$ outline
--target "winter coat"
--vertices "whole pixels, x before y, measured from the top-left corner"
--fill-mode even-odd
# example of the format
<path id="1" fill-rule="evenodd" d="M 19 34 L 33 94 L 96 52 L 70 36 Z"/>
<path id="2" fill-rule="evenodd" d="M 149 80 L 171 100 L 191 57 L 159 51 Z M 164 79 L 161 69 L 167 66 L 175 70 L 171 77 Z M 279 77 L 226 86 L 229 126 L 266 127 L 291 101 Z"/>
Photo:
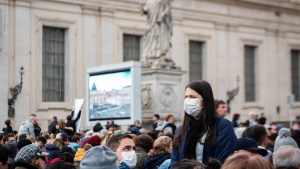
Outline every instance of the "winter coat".
<path id="1" fill-rule="evenodd" d="M 17 134 L 24 134 L 33 136 L 35 138 L 34 126 L 33 126 L 32 122 L 28 121 L 25 121 L 24 123 L 23 121 L 19 129 L 19 133 Z"/>
<path id="2" fill-rule="evenodd" d="M 166 153 L 162 154 L 156 154 L 149 157 L 145 159 L 145 164 L 147 169 L 158 169 L 159 166 L 166 160 L 171 158 L 171 154 L 169 153 Z"/>
<path id="3" fill-rule="evenodd" d="M 136 153 L 137 158 L 137 162 L 135 168 L 136 169 L 145 169 L 146 167 L 144 161 L 147 157 L 147 152 L 142 148 L 138 146 L 137 146 L 135 151 Z"/>
<path id="4" fill-rule="evenodd" d="M 204 144 L 203 157 L 203 163 L 207 165 L 209 157 L 215 158 L 221 162 L 222 163 L 224 163 L 225 159 L 234 152 L 237 140 L 232 124 L 230 121 L 222 117 L 219 117 L 216 122 L 215 132 L 217 141 L 217 145 L 213 148 L 208 145 L 207 142 Z M 187 135 L 185 134 L 178 148 L 173 146 L 172 153 L 171 164 L 170 168 L 178 161 L 184 159 L 184 148 L 186 140 Z M 187 131 L 184 133 L 188 133 Z M 178 129 L 177 132 L 179 131 Z"/>
<path id="5" fill-rule="evenodd" d="M 83 148 L 78 148 L 74 158 L 74 161 L 81 161 L 86 152 Z"/>
<path id="6" fill-rule="evenodd" d="M 56 134 L 56 125 L 59 123 L 56 121 L 55 121 L 51 122 L 51 123 L 48 127 L 48 133 L 51 134 Z"/>

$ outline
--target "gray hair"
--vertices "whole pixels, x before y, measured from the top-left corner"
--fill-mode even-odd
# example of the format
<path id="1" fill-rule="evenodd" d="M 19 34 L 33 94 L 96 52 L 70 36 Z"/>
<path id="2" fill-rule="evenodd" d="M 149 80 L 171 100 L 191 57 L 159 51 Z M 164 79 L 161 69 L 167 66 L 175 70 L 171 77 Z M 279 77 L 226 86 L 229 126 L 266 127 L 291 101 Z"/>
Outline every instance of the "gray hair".
<path id="1" fill-rule="evenodd" d="M 35 120 L 36 122 L 37 118 L 34 116 L 29 116 L 29 120 L 28 118 L 29 121 Z"/>
<path id="2" fill-rule="evenodd" d="M 275 153 L 274 151 L 273 158 L 273 163 L 275 168 L 284 167 L 297 167 L 297 169 L 300 165 L 300 149 L 296 148 L 286 145 L 285 146 L 281 146 Z"/>

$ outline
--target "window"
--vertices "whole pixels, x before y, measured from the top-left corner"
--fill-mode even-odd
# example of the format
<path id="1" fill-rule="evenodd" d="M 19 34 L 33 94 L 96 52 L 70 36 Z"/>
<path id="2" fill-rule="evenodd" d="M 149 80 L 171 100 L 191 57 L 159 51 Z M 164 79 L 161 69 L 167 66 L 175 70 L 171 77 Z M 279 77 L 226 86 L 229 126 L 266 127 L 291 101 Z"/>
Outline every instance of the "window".
<path id="1" fill-rule="evenodd" d="M 140 59 L 140 55 L 141 53 L 140 49 L 141 43 L 141 36 L 137 35 L 124 34 L 123 37 L 123 60 L 126 61 L 139 61 Z"/>
<path id="2" fill-rule="evenodd" d="M 256 101 L 256 92 L 255 69 L 255 62 L 256 46 L 250 46 L 246 45 L 245 47 L 244 45 L 244 72 L 245 82 L 244 80 L 245 86 L 245 101 L 248 102 L 252 102 Z"/>
<path id="3" fill-rule="evenodd" d="M 203 69 L 202 63 L 203 55 L 203 48 L 204 42 L 198 41 L 189 41 L 189 75 L 190 81 L 199 80 L 201 80 L 203 77 Z"/>
<path id="4" fill-rule="evenodd" d="M 294 94 L 295 100 L 296 101 L 300 101 L 300 72 L 299 68 L 300 64 L 300 50 L 291 50 L 291 75 L 292 93 Z"/>
<path id="5" fill-rule="evenodd" d="M 42 44 L 43 42 L 42 53 L 42 102 L 64 102 L 65 98 L 65 29 L 61 28 L 43 26 L 43 33 Z"/>

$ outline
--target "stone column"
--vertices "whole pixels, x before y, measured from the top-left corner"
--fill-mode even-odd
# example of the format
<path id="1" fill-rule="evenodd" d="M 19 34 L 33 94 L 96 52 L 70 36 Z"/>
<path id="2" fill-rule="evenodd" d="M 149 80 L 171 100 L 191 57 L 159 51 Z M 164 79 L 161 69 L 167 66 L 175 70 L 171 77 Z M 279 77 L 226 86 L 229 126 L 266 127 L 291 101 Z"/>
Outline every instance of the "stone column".
<path id="1" fill-rule="evenodd" d="M 158 114 L 162 117 L 167 114 L 173 114 L 176 119 L 180 119 L 181 118 L 180 114 L 182 109 L 183 103 L 181 103 L 181 92 L 182 88 L 181 83 L 181 76 L 185 73 L 179 69 L 162 69 L 142 68 L 142 78 L 141 82 L 142 86 L 141 88 L 142 112 L 142 117 L 145 122 L 149 122 L 153 114 Z"/>
<path id="2" fill-rule="evenodd" d="M 14 84 L 19 83 L 20 79 L 18 70 L 22 66 L 24 67 L 25 73 L 23 77 L 23 85 L 21 94 L 18 97 L 15 104 L 15 126 L 20 126 L 21 122 L 27 120 L 30 113 L 35 113 L 30 111 L 30 89 L 31 75 L 30 77 L 31 71 L 30 61 L 31 51 L 30 53 L 31 45 L 31 24 L 30 14 L 31 6 L 31 0 L 27 1 L 21 1 L 15 1 L 15 44 L 14 48 L 15 52 L 14 69 Z M 19 128 L 14 128 L 17 130 Z"/>

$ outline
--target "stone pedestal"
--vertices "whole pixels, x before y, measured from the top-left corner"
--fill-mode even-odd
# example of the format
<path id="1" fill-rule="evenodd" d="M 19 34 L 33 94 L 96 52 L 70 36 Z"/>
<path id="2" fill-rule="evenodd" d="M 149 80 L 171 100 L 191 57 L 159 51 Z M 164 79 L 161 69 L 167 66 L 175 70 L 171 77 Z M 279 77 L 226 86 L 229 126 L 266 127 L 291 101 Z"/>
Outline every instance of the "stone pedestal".
<path id="1" fill-rule="evenodd" d="M 180 118 L 180 116 L 183 104 L 182 102 L 182 91 L 183 89 L 181 85 L 181 76 L 185 73 L 178 68 L 173 69 L 161 68 L 162 69 L 156 68 L 142 68 L 141 86 L 142 108 L 142 118 L 144 122 L 149 122 L 153 114 L 158 114 L 162 117 L 168 113 L 173 114 L 176 119 Z"/>

